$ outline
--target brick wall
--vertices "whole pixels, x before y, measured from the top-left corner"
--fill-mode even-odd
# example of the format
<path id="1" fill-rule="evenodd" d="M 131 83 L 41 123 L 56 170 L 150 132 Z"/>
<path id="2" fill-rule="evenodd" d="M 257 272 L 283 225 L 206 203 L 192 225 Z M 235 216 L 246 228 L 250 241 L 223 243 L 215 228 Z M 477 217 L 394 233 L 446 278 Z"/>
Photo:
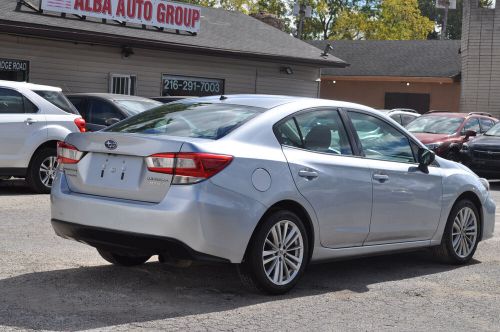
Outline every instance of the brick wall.
<path id="1" fill-rule="evenodd" d="M 481 8 L 478 5 L 478 0 L 464 0 L 464 13 L 462 43 L 461 47 L 462 53 L 462 81 L 461 104 L 461 112 L 467 112 L 480 111 L 489 112 L 500 118 L 500 10 Z"/>

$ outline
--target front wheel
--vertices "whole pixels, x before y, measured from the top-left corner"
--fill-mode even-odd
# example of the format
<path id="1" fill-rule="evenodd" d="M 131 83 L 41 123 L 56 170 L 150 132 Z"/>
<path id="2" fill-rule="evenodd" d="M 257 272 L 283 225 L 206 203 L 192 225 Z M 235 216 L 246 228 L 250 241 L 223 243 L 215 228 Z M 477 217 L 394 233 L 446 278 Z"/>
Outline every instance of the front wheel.
<path id="1" fill-rule="evenodd" d="M 443 236 L 441 245 L 432 249 L 438 259 L 446 263 L 455 264 L 466 264 L 471 260 L 476 250 L 479 241 L 480 223 L 479 213 L 475 205 L 470 200 L 461 200 L 455 204 L 449 216 Z"/>
<path id="2" fill-rule="evenodd" d="M 249 288 L 270 294 L 284 294 L 293 288 L 303 274 L 308 261 L 309 246 L 307 234 L 303 223 L 298 216 L 291 212 L 282 210 L 272 213 L 265 219 L 252 238 L 243 263 L 239 265 L 238 269 L 242 282 Z"/>
<path id="3" fill-rule="evenodd" d="M 118 254 L 108 251 L 100 249 L 97 249 L 98 253 L 100 254 L 102 258 L 111 263 L 115 265 L 126 266 L 135 266 L 143 264 L 151 258 L 151 256 L 127 256 Z"/>

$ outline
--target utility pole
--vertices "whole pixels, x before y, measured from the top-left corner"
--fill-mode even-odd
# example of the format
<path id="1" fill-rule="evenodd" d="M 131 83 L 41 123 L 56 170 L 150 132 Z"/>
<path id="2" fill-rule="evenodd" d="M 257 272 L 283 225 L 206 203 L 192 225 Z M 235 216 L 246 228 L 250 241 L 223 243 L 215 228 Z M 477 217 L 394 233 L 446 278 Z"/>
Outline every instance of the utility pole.
<path id="1" fill-rule="evenodd" d="M 294 5 L 293 14 L 294 16 L 298 16 L 297 29 L 297 36 L 295 36 L 299 39 L 303 39 L 303 34 L 305 18 L 308 18 L 312 16 L 312 7 L 308 6 L 304 3 L 297 1 Z"/>
<path id="2" fill-rule="evenodd" d="M 442 40 L 446 39 L 447 29 L 448 15 L 450 7 L 450 1 L 448 0 L 446 0 L 445 5 L 444 11 L 445 11 L 443 22 L 443 24 L 441 34 L 441 40 Z"/>

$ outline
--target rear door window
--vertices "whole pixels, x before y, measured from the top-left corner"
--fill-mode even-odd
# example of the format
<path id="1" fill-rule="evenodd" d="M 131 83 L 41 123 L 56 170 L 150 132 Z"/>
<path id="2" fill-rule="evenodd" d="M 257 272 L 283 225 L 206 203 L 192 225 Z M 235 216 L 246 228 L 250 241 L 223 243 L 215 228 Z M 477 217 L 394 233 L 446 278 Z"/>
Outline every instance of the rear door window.
<path id="1" fill-rule="evenodd" d="M 89 123 L 98 125 L 107 126 L 110 124 L 107 120 L 114 119 L 121 120 L 125 118 L 124 114 L 117 109 L 111 102 L 97 98 L 88 98 L 88 111 Z"/>
<path id="2" fill-rule="evenodd" d="M 467 120 L 462 131 L 462 135 L 466 135 L 464 134 L 468 131 L 475 131 L 476 133 L 480 133 L 480 126 L 478 118 L 472 118 Z"/>
<path id="3" fill-rule="evenodd" d="M 392 114 L 394 115 L 390 115 L 390 116 L 392 119 L 400 124 L 402 124 L 401 116 L 398 114 Z"/>
<path id="4" fill-rule="evenodd" d="M 409 124 L 411 122 L 417 118 L 417 116 L 408 115 L 404 114 L 401 115 L 402 121 L 402 125 L 405 126 Z"/>
<path id="5" fill-rule="evenodd" d="M 341 155 L 354 155 L 349 141 L 348 136 L 338 111 L 334 110 L 319 110 L 300 114 L 280 124 L 274 129 L 281 144 L 305 149 L 310 151 Z"/>
<path id="6" fill-rule="evenodd" d="M 495 123 L 493 120 L 485 118 L 480 118 L 480 121 L 481 133 L 485 133 L 486 132 L 491 128 L 493 127 Z"/>
<path id="7" fill-rule="evenodd" d="M 200 102 L 183 102 L 181 103 L 167 104 L 139 114 L 123 121 L 106 129 L 105 131 L 112 132 L 137 133 L 155 135 L 167 135 L 181 137 L 187 137 L 211 139 L 216 140 L 225 136 L 232 131 L 266 110 L 262 108 L 241 105 L 237 105 Z"/>

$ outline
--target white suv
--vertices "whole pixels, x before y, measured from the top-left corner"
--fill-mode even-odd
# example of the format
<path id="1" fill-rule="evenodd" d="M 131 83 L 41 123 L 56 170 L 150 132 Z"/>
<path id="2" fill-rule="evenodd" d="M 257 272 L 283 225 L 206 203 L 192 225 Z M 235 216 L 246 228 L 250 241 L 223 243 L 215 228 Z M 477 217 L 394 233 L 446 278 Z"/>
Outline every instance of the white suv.
<path id="1" fill-rule="evenodd" d="M 34 191 L 38 193 L 49 193 L 51 188 L 57 165 L 57 153 L 56 149 L 57 141 L 64 140 L 69 133 L 85 131 L 85 123 L 74 106 L 68 101 L 59 88 L 20 82 L 0 81 L 0 179 L 10 178 L 12 176 L 25 178 Z"/>

